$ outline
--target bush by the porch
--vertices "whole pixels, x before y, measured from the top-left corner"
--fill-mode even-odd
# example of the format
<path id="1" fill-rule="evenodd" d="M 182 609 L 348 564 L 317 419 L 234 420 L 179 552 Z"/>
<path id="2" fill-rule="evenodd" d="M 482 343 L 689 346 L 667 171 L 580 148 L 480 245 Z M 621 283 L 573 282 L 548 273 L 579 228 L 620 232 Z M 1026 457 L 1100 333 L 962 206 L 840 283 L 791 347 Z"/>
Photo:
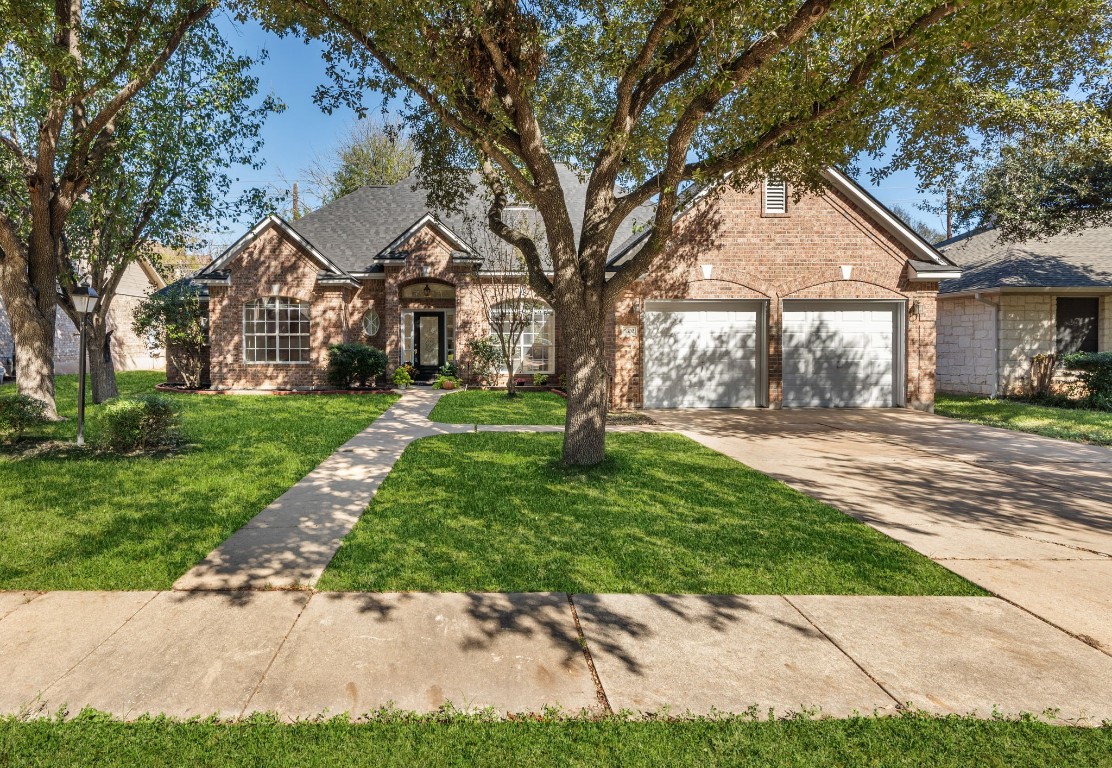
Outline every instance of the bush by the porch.
<path id="1" fill-rule="evenodd" d="M 1085 402 L 1088 407 L 1103 410 L 1112 410 L 1112 352 L 1094 353 L 1079 352 L 1065 356 L 1062 360 L 1062 367 L 1075 373 L 1086 393 Z"/>
<path id="2" fill-rule="evenodd" d="M 362 388 L 374 383 L 377 378 L 385 373 L 388 365 L 388 359 L 386 353 L 374 347 L 358 343 L 343 343 L 330 346 L 328 350 L 329 360 L 326 377 L 331 386 L 343 389 L 350 389 L 357 385 Z"/>

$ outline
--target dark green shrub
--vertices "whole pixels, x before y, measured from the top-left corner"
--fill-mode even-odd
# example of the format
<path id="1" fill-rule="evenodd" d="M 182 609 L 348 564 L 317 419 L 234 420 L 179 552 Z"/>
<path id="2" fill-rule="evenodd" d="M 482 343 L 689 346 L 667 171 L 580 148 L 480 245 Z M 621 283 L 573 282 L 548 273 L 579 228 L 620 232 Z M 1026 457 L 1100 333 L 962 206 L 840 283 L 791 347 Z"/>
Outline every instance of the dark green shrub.
<path id="1" fill-rule="evenodd" d="M 346 389 L 356 386 L 365 387 L 374 382 L 377 377 L 385 373 L 388 363 L 387 355 L 382 350 L 366 345 L 357 343 L 334 344 L 329 349 L 329 363 L 326 373 L 327 380 L 334 387 Z"/>
<path id="2" fill-rule="evenodd" d="M 123 453 L 169 447 L 177 443 L 180 438 L 180 409 L 172 399 L 159 395 L 145 395 L 130 399 L 120 399 L 107 404 L 102 412 L 104 435 L 104 441 L 112 450 Z"/>
<path id="3" fill-rule="evenodd" d="M 1085 402 L 1088 407 L 1105 410 L 1112 410 L 1112 352 L 1091 353 L 1079 352 L 1066 355 L 1061 362 L 1062 367 L 1075 373 L 1086 392 Z"/>
<path id="4" fill-rule="evenodd" d="M 452 378 L 458 378 L 458 368 L 455 362 L 449 361 L 439 368 L 438 373 L 440 376 Z"/>
<path id="5" fill-rule="evenodd" d="M 0 434 L 5 440 L 16 441 L 20 440 L 27 429 L 46 422 L 46 403 L 22 394 L 0 396 Z"/>

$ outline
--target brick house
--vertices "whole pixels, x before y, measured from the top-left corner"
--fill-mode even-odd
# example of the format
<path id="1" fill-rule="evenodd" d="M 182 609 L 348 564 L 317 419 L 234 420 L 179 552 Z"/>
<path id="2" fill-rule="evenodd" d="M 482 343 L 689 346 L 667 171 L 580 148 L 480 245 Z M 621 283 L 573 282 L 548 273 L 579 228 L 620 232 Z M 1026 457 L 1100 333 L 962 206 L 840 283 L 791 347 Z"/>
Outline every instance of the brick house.
<path id="1" fill-rule="evenodd" d="M 940 280 L 959 274 L 952 264 L 846 176 L 831 169 L 824 192 L 796 197 L 784 184 L 769 182 L 747 193 L 726 187 L 696 195 L 678 216 L 675 241 L 669 252 L 618 301 L 607 326 L 614 407 L 882 406 L 932 407 L 935 384 L 935 302 Z M 490 335 L 490 322 L 476 281 L 497 279 L 464 232 L 472 231 L 460 217 L 429 211 L 423 193 L 406 180 L 396 185 L 363 188 L 292 223 L 269 216 L 193 278 L 208 293 L 211 387 L 222 389 L 323 388 L 329 343 L 361 341 L 386 350 L 392 366 L 413 362 L 427 375 L 449 359 L 468 377 L 467 340 Z M 560 324 L 550 309 L 539 304 L 520 344 L 525 371 L 560 376 L 564 371 Z M 616 273 L 645 241 L 634 224 L 648 220 L 650 209 L 635 212 L 619 235 L 607 270 Z M 573 221 L 582 221 L 584 187 L 568 174 L 564 190 Z"/>
<path id="2" fill-rule="evenodd" d="M 1075 234 L 1063 234 L 1040 241 L 1006 244 L 992 230 L 971 232 L 938 244 L 941 251 L 964 269 L 961 278 L 944 284 L 938 303 L 938 390 L 944 392 L 998 396 L 1021 393 L 1029 384 L 1033 356 L 1083 351 L 1112 351 L 1112 227 L 1094 227 Z"/>

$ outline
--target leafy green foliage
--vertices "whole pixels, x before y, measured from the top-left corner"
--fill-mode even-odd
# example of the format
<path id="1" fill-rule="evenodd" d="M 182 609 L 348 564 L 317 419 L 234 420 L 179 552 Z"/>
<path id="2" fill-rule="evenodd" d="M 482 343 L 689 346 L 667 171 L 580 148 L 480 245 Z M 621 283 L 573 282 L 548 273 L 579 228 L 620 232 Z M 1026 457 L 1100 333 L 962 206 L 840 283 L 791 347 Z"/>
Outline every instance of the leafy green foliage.
<path id="1" fill-rule="evenodd" d="M 486 338 L 475 338 L 468 341 L 471 375 L 479 381 L 488 382 L 492 381 L 495 372 L 499 370 L 504 363 L 504 357 L 500 345 L 492 339 Z"/>
<path id="2" fill-rule="evenodd" d="M 182 280 L 143 299 L 136 308 L 133 320 L 134 332 L 141 336 L 153 334 L 164 342 L 169 359 L 181 374 L 187 387 L 196 388 L 201 385 L 204 347 L 207 343 L 207 312 L 201 301 L 200 291 Z"/>
<path id="3" fill-rule="evenodd" d="M 103 412 L 103 440 L 110 449 L 119 453 L 130 453 L 136 451 L 147 451 L 171 447 L 177 444 L 180 438 L 181 410 L 177 403 L 169 397 L 153 394 L 115 400 L 105 405 Z"/>
<path id="4" fill-rule="evenodd" d="M 414 380 L 413 366 L 404 363 L 396 368 L 392 376 L 392 381 L 396 386 L 404 388 L 413 384 Z"/>
<path id="5" fill-rule="evenodd" d="M 417 151 L 400 124 L 387 123 L 383 124 L 364 119 L 354 126 L 334 150 L 335 157 L 316 159 L 306 171 L 313 191 L 326 204 L 367 185 L 390 185 L 401 181 L 412 174 L 418 163 Z"/>
<path id="6" fill-rule="evenodd" d="M 608 459 L 592 468 L 567 468 L 559 465 L 560 434 L 479 432 L 428 438 L 411 443 L 327 569 L 319 586 L 323 590 L 518 591 L 750 594 L 983 594 L 978 588 L 868 526 L 773 479 L 678 435 L 608 434 Z"/>
<path id="7" fill-rule="evenodd" d="M 0 4 L 0 183 L 0 299 L 21 317 L 13 326 L 25 373 L 19 380 L 20 391 L 47 401 L 48 415 L 54 415 L 53 344 L 37 342 L 36 338 L 53 331 L 57 309 L 57 287 L 71 290 L 79 270 L 68 259 L 78 242 L 69 220 L 74 211 L 100 194 L 104 200 L 120 189 L 115 152 L 128 141 L 130 113 L 136 99 L 160 75 L 191 29 L 205 20 L 217 5 L 216 0 L 101 0 L 49 3 L 38 0 L 14 0 Z"/>
<path id="8" fill-rule="evenodd" d="M 1068 370 L 1075 372 L 1086 391 L 1086 403 L 1089 407 L 1112 411 L 1112 352 L 1094 353 L 1079 352 L 1066 355 L 1061 361 L 1061 365 Z"/>
<path id="9" fill-rule="evenodd" d="M 9 441 L 19 441 L 27 430 L 46 422 L 46 403 L 22 394 L 5 394 L 0 396 L 0 435 Z"/>
<path id="10" fill-rule="evenodd" d="M 357 386 L 363 388 L 374 384 L 377 378 L 387 372 L 388 360 L 386 353 L 374 347 L 358 343 L 344 343 L 330 346 L 328 350 L 329 360 L 326 376 L 328 382 L 335 387 L 345 389 Z"/>
<path id="11" fill-rule="evenodd" d="M 186 394 L 169 396 L 182 408 L 182 440 L 189 449 L 169 458 L 144 454 L 122 455 L 61 449 L 17 457 L 0 453 L 0 589 L 163 590 L 385 410 L 396 398 L 392 395 L 270 397 Z M 58 376 L 58 405 L 66 421 L 48 423 L 40 432 L 50 440 L 70 444 L 75 437 L 76 376 Z M 118 376 L 122 397 L 148 395 L 165 376 L 151 372 L 120 372 Z M 91 405 L 87 412 L 86 432 L 92 445 L 104 442 L 103 405 Z M 4 384 L 0 394 L 14 392 L 13 385 Z"/>
<path id="12" fill-rule="evenodd" d="M 1050 137 L 1025 136 L 1019 141 L 1004 144 L 987 160 L 973 164 L 953 195 L 956 220 L 965 227 L 994 228 L 1005 242 L 1025 241 L 1112 223 L 1112 166 L 1107 162 L 1112 146 L 1104 137 L 1083 139 L 1071 135 Z"/>

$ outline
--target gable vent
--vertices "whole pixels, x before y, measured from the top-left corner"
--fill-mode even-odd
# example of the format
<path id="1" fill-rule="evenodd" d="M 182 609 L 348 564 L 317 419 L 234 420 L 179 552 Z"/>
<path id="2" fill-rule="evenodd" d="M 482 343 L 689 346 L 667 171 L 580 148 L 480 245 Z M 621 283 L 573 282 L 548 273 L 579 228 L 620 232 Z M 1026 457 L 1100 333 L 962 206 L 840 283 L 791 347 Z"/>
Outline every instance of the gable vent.
<path id="1" fill-rule="evenodd" d="M 767 214 L 785 214 L 787 211 L 787 186 L 785 181 L 774 179 L 766 179 L 764 183 L 764 212 Z"/>

